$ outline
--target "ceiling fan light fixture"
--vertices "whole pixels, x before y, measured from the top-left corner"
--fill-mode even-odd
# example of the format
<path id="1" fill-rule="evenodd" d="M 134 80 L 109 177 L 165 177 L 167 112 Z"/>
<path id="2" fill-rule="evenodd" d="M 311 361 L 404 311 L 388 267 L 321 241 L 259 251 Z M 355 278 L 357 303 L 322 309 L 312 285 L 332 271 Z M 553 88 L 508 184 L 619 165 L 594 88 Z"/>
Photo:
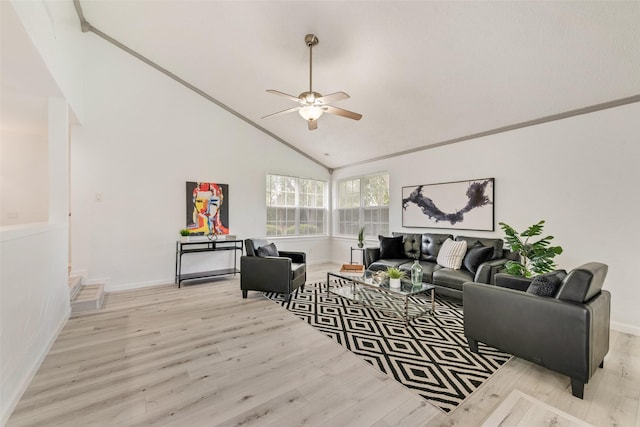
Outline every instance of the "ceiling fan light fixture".
<path id="1" fill-rule="evenodd" d="M 296 111 L 307 121 L 308 130 L 313 130 L 317 129 L 317 122 L 324 112 L 329 114 L 336 115 L 355 120 L 360 120 L 363 116 L 357 113 L 332 106 L 330 103 L 348 99 L 349 95 L 344 92 L 337 92 L 326 95 L 313 91 L 312 80 L 312 48 L 318 44 L 318 38 L 312 34 L 305 35 L 305 43 L 309 49 L 309 90 L 302 93 L 296 97 L 280 91 L 269 89 L 267 92 L 287 98 L 292 101 L 299 103 L 297 107 L 291 108 L 262 117 L 264 119 Z"/>
<path id="2" fill-rule="evenodd" d="M 317 120 L 323 113 L 323 111 L 321 107 L 315 106 L 304 106 L 306 107 L 302 107 L 299 111 L 299 114 L 306 120 Z"/>

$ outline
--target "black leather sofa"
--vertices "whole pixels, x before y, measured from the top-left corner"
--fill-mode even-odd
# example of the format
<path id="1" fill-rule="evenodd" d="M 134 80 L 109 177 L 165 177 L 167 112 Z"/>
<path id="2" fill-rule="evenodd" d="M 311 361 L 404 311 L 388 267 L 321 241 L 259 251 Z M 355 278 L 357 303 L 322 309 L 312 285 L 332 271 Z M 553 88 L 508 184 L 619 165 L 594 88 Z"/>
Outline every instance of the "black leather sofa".
<path id="1" fill-rule="evenodd" d="M 454 237 L 449 234 L 422 233 L 418 234 L 395 232 L 391 236 L 402 239 L 403 251 L 395 256 L 383 258 L 384 254 L 384 248 L 365 248 L 364 257 L 365 267 L 372 271 L 383 271 L 390 267 L 398 267 L 409 275 L 412 264 L 417 258 L 423 269 L 423 282 L 434 284 L 436 293 L 461 299 L 463 298 L 463 284 L 470 281 L 490 284 L 494 284 L 494 276 L 509 259 L 515 259 L 511 252 L 502 248 L 504 243 L 502 239 L 461 236 Z M 457 241 L 466 240 L 468 253 L 471 248 L 484 247 L 492 247 L 493 251 L 489 260 L 483 262 L 476 266 L 476 272 L 471 270 L 464 265 L 457 270 L 440 266 L 436 261 L 440 248 L 448 237 Z M 384 238 L 380 235 L 381 247 Z"/>
<path id="2" fill-rule="evenodd" d="M 532 280 L 501 274 L 495 286 L 477 283 L 464 283 L 464 332 L 472 352 L 478 353 L 478 341 L 571 377 L 572 395 L 583 399 L 584 387 L 598 367 L 603 367 L 603 361 L 609 347 L 611 293 L 601 289 L 608 270 L 607 265 L 595 262 L 591 262 L 574 269 L 559 282 L 559 288 L 554 295 L 540 296 L 521 289 Z"/>

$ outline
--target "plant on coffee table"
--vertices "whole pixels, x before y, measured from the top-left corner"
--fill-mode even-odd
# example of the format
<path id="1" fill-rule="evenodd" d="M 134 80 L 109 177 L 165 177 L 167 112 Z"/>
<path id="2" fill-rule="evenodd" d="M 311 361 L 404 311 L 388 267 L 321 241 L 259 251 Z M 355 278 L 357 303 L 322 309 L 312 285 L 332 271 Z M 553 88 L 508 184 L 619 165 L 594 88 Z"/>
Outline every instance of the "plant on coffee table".
<path id="1" fill-rule="evenodd" d="M 387 275 L 391 278 L 396 279 L 400 279 L 406 277 L 406 273 L 395 267 L 388 267 L 387 270 Z"/>
<path id="2" fill-rule="evenodd" d="M 399 269 L 395 267 L 388 267 L 387 270 L 387 274 L 389 278 L 389 283 L 390 287 L 395 288 L 401 287 L 400 286 L 401 279 L 406 277 L 406 276 L 405 272 L 404 272 Z"/>
<path id="3" fill-rule="evenodd" d="M 523 232 L 519 233 L 506 223 L 500 222 L 499 224 L 506 234 L 505 240 L 510 246 L 511 251 L 517 252 L 520 257 L 520 262 L 514 261 L 508 261 L 505 265 L 506 272 L 513 275 L 528 277 L 552 271 L 557 265 L 552 261 L 555 256 L 561 254 L 564 250 L 559 246 L 551 246 L 551 241 L 554 237 L 550 235 L 533 242 L 528 241 L 533 237 L 541 235 L 545 221 L 541 220 L 536 224 L 532 225 Z"/>

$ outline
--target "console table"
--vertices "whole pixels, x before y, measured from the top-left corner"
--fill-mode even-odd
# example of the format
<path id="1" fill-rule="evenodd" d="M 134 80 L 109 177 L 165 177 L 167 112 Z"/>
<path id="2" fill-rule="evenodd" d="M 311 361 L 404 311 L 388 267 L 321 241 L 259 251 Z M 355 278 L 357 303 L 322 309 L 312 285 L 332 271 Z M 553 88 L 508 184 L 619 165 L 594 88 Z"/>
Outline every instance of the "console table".
<path id="1" fill-rule="evenodd" d="M 236 252 L 243 253 L 243 240 L 222 240 L 183 242 L 179 240 L 176 243 L 175 283 L 180 287 L 182 281 L 208 278 L 222 275 L 235 274 L 240 272 L 237 267 L 237 259 Z M 216 252 L 218 251 L 234 251 L 233 263 L 233 267 L 217 270 L 205 271 L 183 274 L 182 271 L 182 259 L 183 255 L 206 252 Z"/>

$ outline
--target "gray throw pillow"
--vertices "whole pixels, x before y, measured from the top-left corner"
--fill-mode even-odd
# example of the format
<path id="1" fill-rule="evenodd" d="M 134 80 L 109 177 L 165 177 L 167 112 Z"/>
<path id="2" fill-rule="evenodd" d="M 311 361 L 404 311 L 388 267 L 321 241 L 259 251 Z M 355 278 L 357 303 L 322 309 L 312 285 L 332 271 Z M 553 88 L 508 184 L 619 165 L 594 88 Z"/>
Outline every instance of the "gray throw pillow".
<path id="1" fill-rule="evenodd" d="M 260 247 L 256 250 L 256 255 L 259 257 L 264 257 L 271 256 L 278 257 L 279 253 L 274 243 L 270 243 L 270 244 Z"/>
<path id="2" fill-rule="evenodd" d="M 566 274 L 566 270 L 555 270 L 555 271 L 539 275 L 535 277 L 525 292 L 541 296 L 550 297 L 555 297 Z"/>

